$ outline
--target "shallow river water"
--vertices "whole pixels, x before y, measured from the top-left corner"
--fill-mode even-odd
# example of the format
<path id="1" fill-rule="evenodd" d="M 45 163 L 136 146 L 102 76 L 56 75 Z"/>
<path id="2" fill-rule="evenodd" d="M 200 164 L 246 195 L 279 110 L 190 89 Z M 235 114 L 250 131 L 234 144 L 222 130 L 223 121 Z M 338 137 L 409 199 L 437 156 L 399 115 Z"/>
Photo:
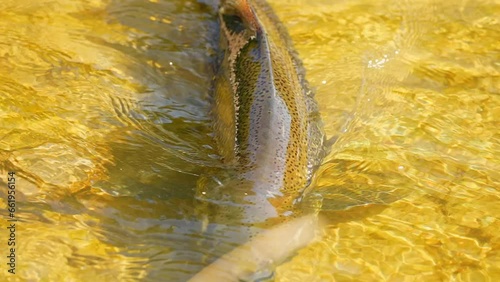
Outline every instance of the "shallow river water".
<path id="1" fill-rule="evenodd" d="M 197 181 L 206 169 L 220 166 L 211 128 L 210 95 L 217 34 L 216 1 L 154 0 L 1 0 L 0 5 L 0 174 L 1 243 L 0 281 L 184 281 L 234 245 L 231 227 L 218 226 L 219 246 L 200 234 L 201 222 L 193 202 Z M 338 138 L 315 177 L 313 191 L 324 197 L 323 212 L 330 220 L 325 236 L 304 248 L 274 271 L 273 281 L 498 281 L 500 277 L 500 18 L 500 2 L 493 0 L 414 1 L 326 0 L 275 0 L 269 1 L 287 28 L 307 71 L 307 78 L 315 91 L 328 137 Z M 8 205 L 7 172 L 16 171 L 16 274 L 8 273 Z"/>

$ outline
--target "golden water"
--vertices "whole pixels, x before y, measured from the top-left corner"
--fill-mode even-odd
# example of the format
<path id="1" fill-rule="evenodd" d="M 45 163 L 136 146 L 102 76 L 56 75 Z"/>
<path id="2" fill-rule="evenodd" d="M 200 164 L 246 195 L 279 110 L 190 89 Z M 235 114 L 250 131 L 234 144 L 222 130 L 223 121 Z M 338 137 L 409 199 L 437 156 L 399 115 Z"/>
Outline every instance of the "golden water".
<path id="1" fill-rule="evenodd" d="M 0 281 L 184 281 L 215 256 L 220 246 L 211 246 L 199 236 L 200 223 L 193 210 L 192 201 L 197 180 L 204 168 L 219 165 L 209 126 L 210 92 L 216 25 L 212 1 L 198 1 L 1 0 L 0 11 L 0 210 L 7 215 L 7 170 L 17 172 L 17 275 L 7 273 L 7 221 L 1 221 Z M 276 268 L 275 281 L 497 281 L 500 277 L 500 81 L 500 2 L 492 0 L 482 1 L 390 1 L 275 0 L 270 2 L 288 28 L 306 68 L 310 84 L 314 87 L 328 135 L 339 137 L 317 175 L 314 192 L 324 196 L 324 212 L 331 222 L 325 237 L 303 249 L 290 260 Z"/>

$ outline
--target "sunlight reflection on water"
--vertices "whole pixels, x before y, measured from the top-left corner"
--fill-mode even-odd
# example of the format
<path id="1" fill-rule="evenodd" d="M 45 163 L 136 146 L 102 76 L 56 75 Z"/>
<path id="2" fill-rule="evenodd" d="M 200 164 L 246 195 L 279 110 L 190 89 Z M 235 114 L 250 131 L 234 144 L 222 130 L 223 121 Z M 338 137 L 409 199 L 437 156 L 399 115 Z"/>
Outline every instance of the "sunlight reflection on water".
<path id="1" fill-rule="evenodd" d="M 210 95 L 217 26 L 212 1 L 33 1 L 19 0 L 0 2 L 0 118 L 0 180 L 11 169 L 19 174 L 19 273 L 13 278 L 2 271 L 1 279 L 11 281 L 113 280 L 126 281 L 184 281 L 208 262 L 243 241 L 237 226 L 209 225 L 211 232 L 201 236 L 202 223 L 192 203 L 198 178 L 208 168 L 222 168 L 211 137 Z M 498 51 L 498 5 L 493 1 L 366 1 L 292 0 L 284 2 L 270 1 L 289 30 L 307 70 L 309 82 L 314 87 L 328 136 L 339 137 L 317 175 L 313 191 L 325 198 L 324 211 L 333 221 L 325 238 L 305 248 L 276 270 L 275 281 L 449 281 L 493 281 L 500 276 L 499 237 L 500 138 L 497 131 L 500 118 Z M 0 209 L 7 207 L 5 182 L 0 182 Z"/>

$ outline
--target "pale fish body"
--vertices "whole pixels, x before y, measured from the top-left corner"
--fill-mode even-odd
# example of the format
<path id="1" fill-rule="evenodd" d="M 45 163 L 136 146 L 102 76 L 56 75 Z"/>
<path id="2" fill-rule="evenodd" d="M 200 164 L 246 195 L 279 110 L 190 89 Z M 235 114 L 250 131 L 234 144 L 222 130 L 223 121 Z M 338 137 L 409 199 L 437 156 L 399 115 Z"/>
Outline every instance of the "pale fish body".
<path id="1" fill-rule="evenodd" d="M 203 209 L 204 214 L 211 214 L 212 220 L 225 224 L 241 224 L 253 227 L 272 227 L 256 234 L 250 228 L 252 239 L 230 251 L 192 277 L 191 281 L 250 281 L 263 270 L 268 270 L 288 257 L 293 251 L 308 244 L 323 227 L 315 214 L 298 215 L 293 206 L 309 184 L 314 170 L 322 160 L 324 135 L 316 103 L 307 87 L 301 64 L 292 49 L 287 33 L 264 0 L 226 0 L 221 3 L 219 18 L 221 30 L 220 35 L 221 58 L 215 84 L 214 107 L 214 118 L 216 139 L 221 153 L 231 172 L 219 177 L 208 186 L 206 177 L 201 184 L 200 199 L 211 207 Z"/>
<path id="2" fill-rule="evenodd" d="M 228 209 L 225 217 L 229 218 L 236 213 L 241 215 L 241 222 L 256 226 L 261 223 L 269 224 L 279 222 L 293 214 L 292 207 L 311 180 L 312 174 L 321 161 L 324 136 L 317 106 L 307 86 L 301 64 L 293 50 L 287 33 L 265 1 L 259 0 L 228 0 L 222 2 L 219 14 L 220 30 L 221 61 L 215 84 L 214 111 L 216 140 L 226 163 L 232 167 L 234 172 L 228 181 L 218 188 L 218 203 L 228 201 Z M 219 210 L 218 215 L 225 214 Z"/>

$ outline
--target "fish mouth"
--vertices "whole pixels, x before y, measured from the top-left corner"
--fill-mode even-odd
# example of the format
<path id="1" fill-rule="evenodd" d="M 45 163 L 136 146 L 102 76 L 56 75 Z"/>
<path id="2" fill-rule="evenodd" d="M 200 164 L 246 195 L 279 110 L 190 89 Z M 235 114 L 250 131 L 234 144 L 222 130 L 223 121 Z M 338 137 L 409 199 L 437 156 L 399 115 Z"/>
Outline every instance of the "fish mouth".
<path id="1" fill-rule="evenodd" d="M 239 1 L 225 1 L 221 6 L 219 10 L 219 15 L 221 23 L 225 26 L 229 32 L 236 35 L 240 35 L 245 34 L 244 38 L 250 39 L 255 37 L 256 33 L 260 32 L 262 31 L 261 24 L 256 16 L 255 12 L 246 0 L 241 0 Z"/>

